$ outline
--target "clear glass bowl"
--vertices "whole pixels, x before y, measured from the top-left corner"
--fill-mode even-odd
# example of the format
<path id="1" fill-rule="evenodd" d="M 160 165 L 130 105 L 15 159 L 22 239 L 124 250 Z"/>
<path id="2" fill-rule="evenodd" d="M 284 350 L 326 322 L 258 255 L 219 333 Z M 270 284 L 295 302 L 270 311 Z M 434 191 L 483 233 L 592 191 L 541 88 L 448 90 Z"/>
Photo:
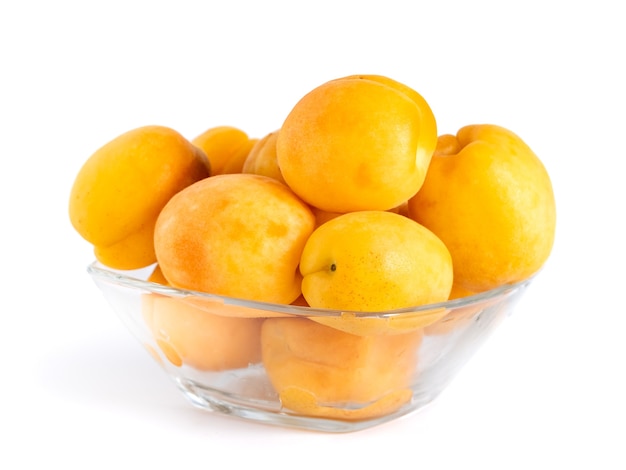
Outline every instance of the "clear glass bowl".
<path id="1" fill-rule="evenodd" d="M 147 281 L 155 266 L 135 271 L 115 271 L 95 262 L 88 266 L 89 273 L 121 320 L 164 370 L 193 405 L 203 409 L 264 423 L 330 432 L 348 432 L 366 428 L 406 415 L 433 401 L 489 335 L 512 310 L 532 279 L 472 296 L 437 304 L 383 312 L 367 313 L 320 310 L 302 306 L 268 304 L 178 289 Z"/>

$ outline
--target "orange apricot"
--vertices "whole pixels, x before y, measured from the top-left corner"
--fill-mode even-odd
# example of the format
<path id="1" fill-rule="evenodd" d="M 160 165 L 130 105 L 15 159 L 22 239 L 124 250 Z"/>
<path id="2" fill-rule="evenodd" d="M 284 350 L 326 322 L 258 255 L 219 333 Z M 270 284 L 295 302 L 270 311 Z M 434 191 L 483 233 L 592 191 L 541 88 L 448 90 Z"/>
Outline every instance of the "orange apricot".
<path id="1" fill-rule="evenodd" d="M 193 183 L 210 176 L 210 164 L 204 152 L 193 145 L 175 130 L 161 126 L 145 126 L 127 132 L 113 139 L 93 153 L 80 169 L 71 190 L 69 205 L 69 214 L 72 225 L 80 235 L 93 245 L 96 258 L 102 263 L 110 267 L 120 269 L 135 269 L 148 266 L 156 261 L 153 240 L 154 227 L 159 212 L 173 195 Z"/>
<path id="2" fill-rule="evenodd" d="M 399 205 L 414 195 L 423 183 L 437 137 L 435 119 L 430 109 L 419 104 L 404 87 L 389 79 L 349 77 L 327 82 L 310 91 L 295 104 L 282 125 L 276 144 L 277 159 L 284 181 L 307 203 L 325 211 L 342 213 L 360 210 L 387 210 Z"/>
<path id="3" fill-rule="evenodd" d="M 422 188 L 409 202 L 409 216 L 434 232 L 448 247 L 453 261 L 455 283 L 470 291 L 479 292 L 527 278 L 539 270 L 550 254 L 555 235 L 556 217 L 555 199 L 550 178 L 542 162 L 521 138 L 509 130 L 496 125 L 470 125 L 460 129 L 455 136 L 448 134 L 441 136 Z"/>
<path id="4" fill-rule="evenodd" d="M 261 361 L 260 333 L 263 319 L 234 317 L 211 314 L 188 303 L 184 299 L 156 294 L 144 294 L 142 298 L 142 314 L 156 344 L 170 363 L 178 367 L 185 365 L 200 370 L 218 371 L 245 367 Z"/>
<path id="5" fill-rule="evenodd" d="M 421 165 L 420 171 L 425 174 L 431 157 L 437 145 L 438 138 L 436 121 L 434 115 L 430 106 L 421 94 L 412 88 L 396 80 L 386 76 L 371 74 L 363 74 L 361 75 L 352 75 L 341 78 L 338 80 L 349 79 L 358 79 L 375 81 L 395 89 L 409 98 L 416 104 L 421 115 L 420 124 L 421 129 L 420 140 L 421 145 L 418 148 L 418 152 L 424 153 L 424 155 L 416 155 L 416 164 Z"/>
<path id="6" fill-rule="evenodd" d="M 398 408 L 412 397 L 410 389 L 416 368 L 418 350 L 423 336 L 420 330 L 399 335 L 383 335 L 357 336 L 331 328 L 305 318 L 271 318 L 264 322 L 261 334 L 262 360 L 269 379 L 278 393 L 284 406 L 295 411 L 313 415 L 349 419 L 364 419 L 376 416 L 380 411 L 391 412 L 390 406 Z"/>
<path id="7" fill-rule="evenodd" d="M 251 139 L 244 131 L 232 126 L 216 126 L 208 129 L 193 139 L 192 143 L 203 150 L 211 163 L 212 175 L 237 173 L 241 172 L 244 163 L 250 151 L 256 143 L 258 139 Z"/>
<path id="8" fill-rule="evenodd" d="M 310 209 L 285 185 L 269 177 L 240 173 L 213 176 L 190 186 L 173 197 L 160 213 L 155 229 L 154 240 L 157 259 L 164 276 L 172 286 L 220 295 L 274 303 L 289 304 L 301 294 L 301 276 L 297 270 L 303 247 L 314 227 L 315 219 Z"/>

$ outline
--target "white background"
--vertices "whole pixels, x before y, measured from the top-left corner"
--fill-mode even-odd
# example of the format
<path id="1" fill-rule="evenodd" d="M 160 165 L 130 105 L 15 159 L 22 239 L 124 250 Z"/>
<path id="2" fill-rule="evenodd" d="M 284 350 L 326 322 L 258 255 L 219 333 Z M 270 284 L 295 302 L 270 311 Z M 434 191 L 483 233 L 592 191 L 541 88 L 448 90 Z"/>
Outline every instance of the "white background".
<path id="1" fill-rule="evenodd" d="M 2 295 L 0 311 L 0 468 L 156 468 L 266 466 L 277 468 L 339 467 L 444 468 L 626 468 L 623 446 L 626 435 L 625 375 L 626 337 L 624 218 L 625 52 L 624 15 L 619 1 L 379 1 L 143 1 L 72 2 L 60 1 L 3 1 L 0 8 L 0 260 Z M 97 147 L 124 131 L 147 124 L 170 125 L 191 139 L 213 125 L 235 125 L 257 138 L 279 127 L 297 98 L 327 80 L 354 73 L 382 73 L 414 87 L 431 103 L 441 132 L 454 132 L 464 124 L 490 122 L 510 128 L 524 138 L 542 159 L 552 177 L 558 205 L 558 233 L 552 256 L 511 317 L 430 408 L 367 431 L 338 435 L 304 432 L 242 422 L 196 410 L 185 400 L 120 323 L 85 272 L 93 252 L 71 227 L 67 215 L 68 192 L 79 167 Z"/>

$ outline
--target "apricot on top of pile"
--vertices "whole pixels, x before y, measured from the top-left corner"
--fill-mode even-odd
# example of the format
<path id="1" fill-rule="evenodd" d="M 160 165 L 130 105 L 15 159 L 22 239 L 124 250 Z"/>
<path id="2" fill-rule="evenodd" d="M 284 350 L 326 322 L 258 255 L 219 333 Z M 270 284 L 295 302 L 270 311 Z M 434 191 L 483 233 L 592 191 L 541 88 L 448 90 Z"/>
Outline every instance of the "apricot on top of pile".
<path id="1" fill-rule="evenodd" d="M 437 139 L 435 118 L 429 107 L 417 92 L 393 80 L 384 77 L 364 75 L 347 77 L 327 82 L 313 89 L 298 101 L 283 122 L 276 144 L 277 159 L 284 179 L 294 192 L 311 205 L 325 211 L 342 213 L 360 210 L 387 210 L 402 204 L 417 192 L 422 185 Z"/>

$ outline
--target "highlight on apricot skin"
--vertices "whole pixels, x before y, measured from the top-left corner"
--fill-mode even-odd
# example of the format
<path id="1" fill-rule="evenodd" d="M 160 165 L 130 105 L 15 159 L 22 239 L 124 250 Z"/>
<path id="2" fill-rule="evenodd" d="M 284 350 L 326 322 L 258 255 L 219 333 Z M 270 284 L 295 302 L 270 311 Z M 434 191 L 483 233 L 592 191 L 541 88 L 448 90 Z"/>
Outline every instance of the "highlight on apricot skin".
<path id="1" fill-rule="evenodd" d="M 550 254 L 554 240 L 556 221 L 555 199 L 551 182 L 544 165 L 526 143 L 513 132 L 496 125 L 471 125 L 460 129 L 455 136 L 446 134 L 439 138 L 439 146 L 434 155 L 424 184 L 418 193 L 409 200 L 409 216 L 435 233 L 447 246 L 453 259 L 455 284 L 474 292 L 480 292 L 528 278 L 540 269 Z"/>
<path id="2" fill-rule="evenodd" d="M 421 114 L 420 123 L 420 145 L 417 151 L 424 153 L 416 156 L 416 164 L 422 165 L 421 170 L 424 176 L 432 155 L 437 145 L 438 137 L 437 126 L 434 114 L 430 106 L 421 94 L 412 88 L 396 80 L 386 76 L 373 74 L 364 74 L 360 75 L 352 75 L 341 78 L 338 80 L 351 79 L 358 79 L 375 81 L 395 89 L 404 94 L 414 102 Z"/>
<path id="3" fill-rule="evenodd" d="M 360 210 L 387 210 L 402 204 L 415 194 L 422 185 L 437 137 L 435 121 L 430 108 L 420 107 L 416 100 L 394 81 L 383 79 L 367 79 L 356 77 L 329 81 L 312 90 L 296 103 L 284 121 L 277 139 L 276 147 L 278 163 L 286 183 L 307 203 L 325 211 L 343 213 Z"/>
<path id="4" fill-rule="evenodd" d="M 136 269 L 148 266 L 156 261 L 153 243 L 154 226 L 159 212 L 171 197 L 184 188 L 210 175 L 210 164 L 205 154 L 173 129 L 161 126 L 145 126 L 121 134 L 101 147 L 92 154 L 78 172 L 71 190 L 69 204 L 69 214 L 72 225 L 82 237 L 93 245 L 96 258 L 103 264 L 116 269 Z"/>
<path id="5" fill-rule="evenodd" d="M 212 170 L 212 175 L 240 173 L 243 167 L 245 161 L 250 151 L 256 143 L 258 139 L 252 139 L 242 130 L 232 126 L 216 126 L 208 129 L 193 139 L 192 143 L 204 151 L 210 161 Z"/>
<path id="6" fill-rule="evenodd" d="M 219 295 L 288 305 L 301 294 L 301 278 L 298 267 L 303 247 L 314 227 L 315 219 L 309 207 L 285 185 L 269 177 L 241 173 L 212 176 L 185 189 L 172 198 L 160 213 L 156 226 L 154 239 L 158 262 L 164 276 L 172 286 Z"/>
<path id="7" fill-rule="evenodd" d="M 381 409 L 390 412 L 389 406 L 398 407 L 412 396 L 410 388 L 415 372 L 418 351 L 422 338 L 421 330 L 399 335 L 385 335 L 357 336 L 328 327 L 304 318 L 271 318 L 264 322 L 261 335 L 263 365 L 272 384 L 283 401 L 283 405 L 293 410 L 318 416 L 364 419 L 376 416 Z"/>

